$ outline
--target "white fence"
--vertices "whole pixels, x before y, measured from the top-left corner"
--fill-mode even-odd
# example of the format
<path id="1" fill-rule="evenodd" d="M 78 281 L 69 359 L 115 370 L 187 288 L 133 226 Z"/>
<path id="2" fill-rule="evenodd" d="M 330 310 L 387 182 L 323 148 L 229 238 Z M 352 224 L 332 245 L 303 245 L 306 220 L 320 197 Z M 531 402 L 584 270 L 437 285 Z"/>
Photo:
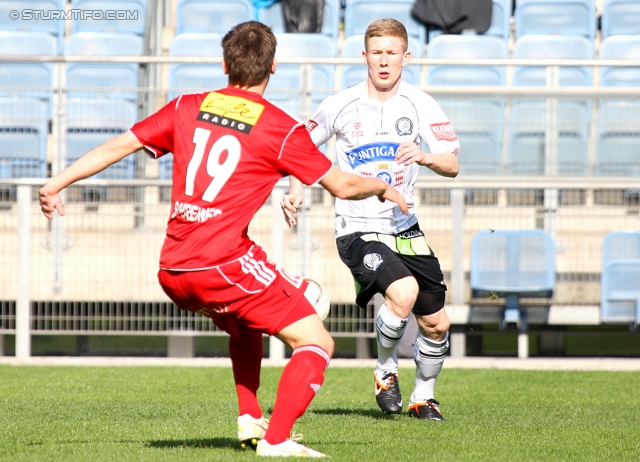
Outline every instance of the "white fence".
<path id="1" fill-rule="evenodd" d="M 168 187 L 169 181 L 151 180 L 116 181 L 87 180 L 78 184 L 77 189 L 107 185 L 142 190 L 130 197 L 142 198 L 142 202 L 95 203 L 73 200 L 74 191 L 69 191 L 65 217 L 50 222 L 39 213 L 35 197 L 39 180 L 2 180 L 17 185 L 17 202 L 4 202 L 0 231 L 0 334 L 16 334 L 16 344 L 27 347 L 30 334 L 117 335 L 159 335 L 180 336 L 221 335 L 208 319 L 176 309 L 162 292 L 156 278 L 158 257 L 171 204 L 162 200 L 161 190 Z M 601 249 L 603 238 L 609 231 L 640 228 L 636 179 L 621 178 L 616 180 L 564 178 L 460 178 L 455 180 L 427 177 L 417 187 L 417 214 L 429 243 L 439 257 L 449 289 L 446 303 L 453 325 L 499 322 L 503 300 L 472 299 L 469 286 L 470 240 L 478 230 L 543 228 L 553 236 L 556 249 L 556 289 L 552 300 L 528 300 L 530 324 L 599 324 Z M 278 185 L 268 203 L 259 211 L 250 227 L 250 237 L 265 247 L 271 259 L 299 274 L 319 280 L 327 289 L 334 305 L 327 326 L 335 336 L 373 337 L 373 308 L 363 311 L 353 305 L 354 291 L 351 275 L 338 258 L 333 237 L 333 198 L 321 189 L 306 188 L 308 209 L 302 211 L 297 229 L 287 230 L 278 204 L 287 185 Z"/>

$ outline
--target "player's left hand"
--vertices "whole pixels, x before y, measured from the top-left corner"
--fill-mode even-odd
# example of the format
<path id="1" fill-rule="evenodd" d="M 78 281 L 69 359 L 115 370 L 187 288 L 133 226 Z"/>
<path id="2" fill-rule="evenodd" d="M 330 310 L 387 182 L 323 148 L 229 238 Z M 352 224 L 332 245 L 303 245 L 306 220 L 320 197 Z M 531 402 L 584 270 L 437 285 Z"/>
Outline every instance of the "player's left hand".
<path id="1" fill-rule="evenodd" d="M 405 199 L 401 193 L 398 190 L 392 186 L 381 180 L 377 180 L 383 184 L 384 188 L 384 192 L 378 195 L 378 199 L 382 202 L 386 200 L 393 202 L 399 207 L 404 214 L 409 214 L 408 207 Z"/>
<path id="2" fill-rule="evenodd" d="M 283 211 L 286 224 L 290 228 L 298 223 L 297 222 L 294 215 L 298 210 L 303 201 L 303 196 L 299 194 L 285 194 L 281 203 L 281 206 Z"/>
<path id="3" fill-rule="evenodd" d="M 44 215 L 50 220 L 52 220 L 54 211 L 57 211 L 60 216 L 64 216 L 65 212 L 62 200 L 57 190 L 48 184 L 45 184 L 38 192 L 40 208 Z"/>
<path id="4" fill-rule="evenodd" d="M 404 165 L 409 165 L 415 162 L 421 164 L 423 160 L 424 154 L 420 149 L 419 146 L 412 142 L 405 142 L 400 144 L 396 154 L 396 163 Z"/>

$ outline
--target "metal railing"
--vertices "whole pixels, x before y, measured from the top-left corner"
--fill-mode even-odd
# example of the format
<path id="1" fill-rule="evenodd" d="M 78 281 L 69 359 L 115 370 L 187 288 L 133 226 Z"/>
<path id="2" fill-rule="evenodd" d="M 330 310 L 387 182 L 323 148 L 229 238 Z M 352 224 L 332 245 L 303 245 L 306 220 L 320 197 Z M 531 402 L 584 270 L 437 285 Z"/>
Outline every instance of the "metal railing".
<path id="1" fill-rule="evenodd" d="M 17 201 L 1 213 L 4 217 L 0 226 L 1 276 L 0 334 L 16 334 L 17 351 L 23 355 L 31 334 L 110 335 L 147 335 L 194 336 L 222 334 L 205 318 L 176 309 L 162 292 L 156 280 L 158 256 L 170 207 L 169 202 L 150 202 L 151 191 L 170 185 L 167 180 L 84 180 L 76 187 L 125 185 L 146 190 L 145 204 L 67 202 L 67 216 L 49 222 L 40 214 L 33 195 L 42 180 L 2 180 L 17 187 Z M 416 212 L 429 243 L 439 257 L 449 289 L 446 302 L 453 324 L 497 322 L 502 301 L 472 299 L 468 282 L 470 240 L 478 230 L 543 228 L 551 234 L 556 246 L 556 289 L 553 300 L 532 301 L 530 323 L 599 324 L 599 280 L 602 240 L 610 230 L 639 228 L 639 201 L 599 204 L 596 198 L 603 194 L 619 195 L 638 186 L 637 178 L 600 179 L 588 178 L 445 178 L 421 179 L 416 188 Z M 373 314 L 353 306 L 354 291 L 349 272 L 338 258 L 333 236 L 333 199 L 319 188 L 305 188 L 307 207 L 301 211 L 297 229 L 286 230 L 279 202 L 288 185 L 280 183 L 250 225 L 249 235 L 265 248 L 270 258 L 295 273 L 319 280 L 332 297 L 332 312 L 326 324 L 335 336 L 374 337 Z M 543 200 L 546 194 L 580 198 L 557 202 L 553 209 Z"/>

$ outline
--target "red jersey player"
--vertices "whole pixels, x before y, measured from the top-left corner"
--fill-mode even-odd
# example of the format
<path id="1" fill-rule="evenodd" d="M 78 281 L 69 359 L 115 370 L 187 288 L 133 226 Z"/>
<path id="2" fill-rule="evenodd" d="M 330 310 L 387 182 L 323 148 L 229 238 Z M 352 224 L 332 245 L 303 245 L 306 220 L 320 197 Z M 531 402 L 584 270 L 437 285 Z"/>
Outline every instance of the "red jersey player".
<path id="1" fill-rule="evenodd" d="M 306 184 L 319 183 L 336 197 L 347 199 L 361 199 L 375 195 L 381 200 L 391 200 L 407 212 L 406 203 L 399 193 L 380 179 L 363 178 L 339 171 L 317 150 L 304 127 L 262 98 L 270 74 L 275 72 L 275 37 L 269 27 L 252 21 L 236 25 L 222 40 L 224 57 L 223 70 L 229 75 L 229 87 L 212 92 L 181 95 L 155 114 L 136 124 L 127 132 L 90 151 L 44 185 L 39 191 L 41 210 L 51 220 L 54 212 L 65 215 L 59 191 L 81 179 L 92 175 L 143 147 L 155 158 L 170 152 L 174 155 L 171 211 L 160 259 L 159 281 L 167 295 L 181 308 L 205 314 L 230 335 L 229 348 L 239 403 L 238 436 L 244 442 L 257 442 L 257 455 L 323 457 L 322 453 L 305 447 L 288 438 L 295 420 L 303 414 L 320 387 L 333 350 L 333 340 L 303 293 L 308 283 L 267 260 L 266 253 L 247 236 L 248 223 L 267 198 L 277 180 L 285 175 L 294 175 Z M 293 352 L 280 381 L 270 422 L 264 417 L 256 395 L 259 386 L 263 333 L 275 336 L 291 347 Z"/>

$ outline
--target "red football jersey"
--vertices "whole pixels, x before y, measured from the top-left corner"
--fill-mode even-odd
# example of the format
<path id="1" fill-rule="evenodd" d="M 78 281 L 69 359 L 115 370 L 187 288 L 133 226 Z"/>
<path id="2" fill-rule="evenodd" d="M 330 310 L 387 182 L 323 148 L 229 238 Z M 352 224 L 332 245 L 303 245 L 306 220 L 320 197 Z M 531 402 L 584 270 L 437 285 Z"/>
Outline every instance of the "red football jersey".
<path id="1" fill-rule="evenodd" d="M 238 258 L 245 254 L 253 243 L 247 236 L 248 226 L 254 215 L 265 202 L 277 181 L 283 176 L 292 175 L 308 185 L 318 182 L 329 170 L 332 164 L 315 146 L 304 126 L 300 124 L 256 93 L 229 87 L 213 92 L 181 95 L 154 114 L 131 127 L 132 134 L 157 158 L 169 152 L 173 153 L 172 208 L 160 259 L 160 267 L 164 269 L 189 271 L 209 268 Z"/>

